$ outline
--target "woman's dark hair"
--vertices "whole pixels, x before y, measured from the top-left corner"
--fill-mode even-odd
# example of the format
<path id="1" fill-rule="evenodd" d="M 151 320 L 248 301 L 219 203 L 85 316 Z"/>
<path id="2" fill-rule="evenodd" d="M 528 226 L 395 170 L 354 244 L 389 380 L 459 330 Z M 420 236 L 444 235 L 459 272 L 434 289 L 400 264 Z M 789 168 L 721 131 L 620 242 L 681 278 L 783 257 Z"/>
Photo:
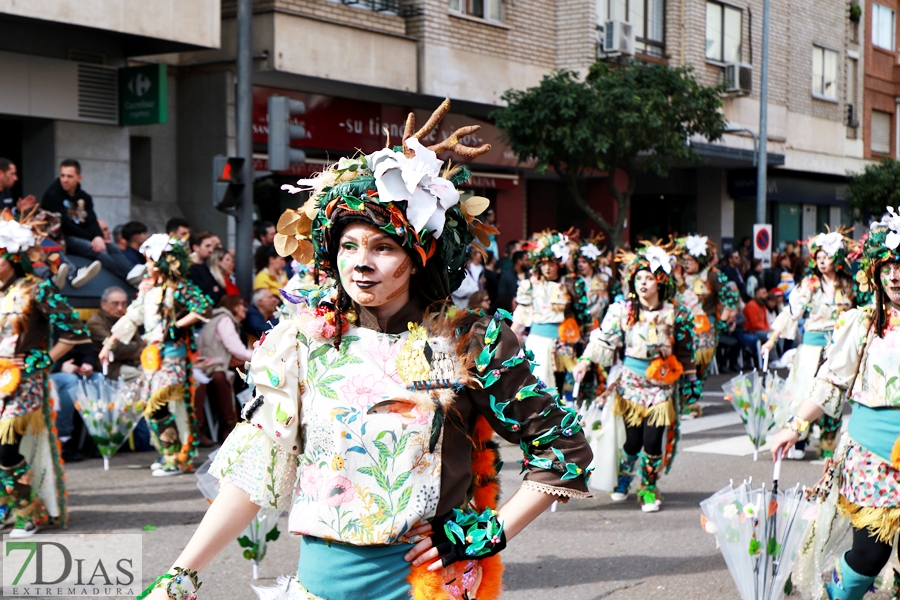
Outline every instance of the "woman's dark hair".
<path id="1" fill-rule="evenodd" d="M 221 298 L 218 304 L 219 307 L 227 309 L 232 315 L 236 316 L 236 309 L 244 303 L 241 297 L 236 295 L 226 295 Z"/>
<path id="2" fill-rule="evenodd" d="M 635 290 L 635 280 L 639 272 L 646 271 L 653 274 L 648 268 L 641 268 L 634 273 L 628 281 L 629 287 L 630 313 L 629 318 L 631 323 L 636 323 L 639 319 L 640 312 L 642 308 L 640 301 Z M 668 301 L 670 296 L 671 286 L 661 282 L 658 275 L 654 275 L 658 285 L 658 297 L 660 304 Z"/>
<path id="3" fill-rule="evenodd" d="M 254 263 L 255 271 L 258 272 L 268 267 L 269 261 L 271 258 L 280 256 L 275 249 L 274 246 L 260 246 L 254 254 Z"/>

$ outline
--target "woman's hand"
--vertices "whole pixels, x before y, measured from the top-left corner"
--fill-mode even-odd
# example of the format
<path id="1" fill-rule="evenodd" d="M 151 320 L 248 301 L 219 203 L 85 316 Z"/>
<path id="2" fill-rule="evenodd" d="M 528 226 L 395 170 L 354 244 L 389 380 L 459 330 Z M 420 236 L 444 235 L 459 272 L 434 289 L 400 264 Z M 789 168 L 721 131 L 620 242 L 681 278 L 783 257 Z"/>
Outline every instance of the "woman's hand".
<path id="1" fill-rule="evenodd" d="M 771 445 L 771 450 L 773 458 L 773 461 L 777 461 L 779 456 L 783 457 L 787 451 L 795 445 L 799 439 L 799 434 L 792 430 L 787 428 L 780 431 L 773 439 Z"/>
<path id="2" fill-rule="evenodd" d="M 585 360 L 579 360 L 572 370 L 573 377 L 576 382 L 581 382 L 590 369 L 591 363 Z"/>
<path id="3" fill-rule="evenodd" d="M 428 523 L 412 529 L 407 533 L 407 537 L 415 537 L 421 535 L 429 536 L 414 545 L 404 557 L 407 562 L 411 562 L 413 566 L 418 566 L 432 560 L 434 561 L 429 566 L 429 570 L 435 570 L 442 565 L 438 550 L 433 547 L 433 543 L 430 534 L 433 532 L 432 523 Z"/>
<path id="4" fill-rule="evenodd" d="M 14 366 L 20 369 L 25 368 L 25 354 L 16 354 L 11 360 Z"/>
<path id="5" fill-rule="evenodd" d="M 109 364 L 110 346 L 104 345 L 101 349 L 98 355 L 99 361 L 103 364 Z"/>
<path id="6" fill-rule="evenodd" d="M 774 349 L 775 343 L 774 338 L 771 338 L 761 346 L 760 350 L 762 354 L 766 355 L 770 353 Z"/>

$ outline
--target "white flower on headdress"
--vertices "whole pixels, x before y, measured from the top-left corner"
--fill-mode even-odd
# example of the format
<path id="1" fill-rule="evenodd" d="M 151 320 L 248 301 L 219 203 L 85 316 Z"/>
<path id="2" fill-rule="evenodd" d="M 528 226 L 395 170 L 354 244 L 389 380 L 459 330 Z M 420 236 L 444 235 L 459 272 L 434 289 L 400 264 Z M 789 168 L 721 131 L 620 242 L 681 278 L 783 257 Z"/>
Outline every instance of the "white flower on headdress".
<path id="1" fill-rule="evenodd" d="M 0 247 L 10 253 L 18 253 L 26 250 L 34 246 L 35 240 L 33 232 L 30 226 L 22 225 L 13 220 L 6 221 L 0 219 Z"/>
<path id="2" fill-rule="evenodd" d="M 887 235 L 885 240 L 885 244 L 889 249 L 894 250 L 900 245 L 900 215 L 898 215 L 893 207 L 889 206 L 885 208 L 889 212 L 879 221 L 872 222 L 869 229 L 874 230 L 880 228 L 887 228 L 891 230 Z"/>
<path id="3" fill-rule="evenodd" d="M 686 244 L 689 254 L 694 257 L 706 256 L 707 254 L 708 236 L 701 236 L 689 235 L 686 239 Z"/>
<path id="4" fill-rule="evenodd" d="M 561 234 L 559 237 L 559 241 L 551 245 L 550 249 L 554 256 L 561 262 L 567 262 L 570 255 L 570 250 L 567 236 Z"/>
<path id="5" fill-rule="evenodd" d="M 818 246 L 830 256 L 834 256 L 838 252 L 843 249 L 843 238 L 839 230 L 827 233 L 821 233 L 816 236 L 813 241 L 813 245 Z"/>
<path id="6" fill-rule="evenodd" d="M 580 248 L 581 255 L 590 260 L 595 260 L 599 257 L 601 253 L 599 249 L 592 243 L 588 243 Z"/>
<path id="7" fill-rule="evenodd" d="M 662 268 L 667 275 L 671 272 L 672 266 L 672 257 L 664 250 L 657 246 L 649 246 L 643 253 L 650 265 L 651 272 Z"/>
<path id="8" fill-rule="evenodd" d="M 374 175 L 378 194 L 378 200 L 382 203 L 407 201 L 406 217 L 418 234 L 427 229 L 435 238 L 439 238 L 444 228 L 446 211 L 459 203 L 459 193 L 450 181 L 439 176 L 443 161 L 437 159 L 435 152 L 423 146 L 417 138 L 410 137 L 405 143 L 407 147 L 415 152 L 414 158 L 408 158 L 401 153 L 388 149 L 384 149 L 367 156 L 367 162 Z"/>
<path id="9" fill-rule="evenodd" d="M 149 237 L 140 247 L 139 251 L 145 256 L 149 258 L 154 262 L 158 261 L 164 251 L 168 251 L 172 249 L 172 241 L 175 241 L 168 234 L 158 233 Z"/>

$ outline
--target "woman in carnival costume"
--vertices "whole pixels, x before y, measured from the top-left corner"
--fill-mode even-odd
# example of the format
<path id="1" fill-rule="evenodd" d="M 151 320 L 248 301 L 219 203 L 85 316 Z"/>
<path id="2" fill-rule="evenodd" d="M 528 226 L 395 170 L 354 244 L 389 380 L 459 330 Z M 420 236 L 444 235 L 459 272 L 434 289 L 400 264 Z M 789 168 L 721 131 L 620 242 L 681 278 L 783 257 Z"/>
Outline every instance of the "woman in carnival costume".
<path id="1" fill-rule="evenodd" d="M 141 354 L 142 376 L 122 392 L 131 400 L 144 404 L 144 411 L 160 456 L 152 467 L 154 476 L 169 476 L 192 470 L 192 460 L 199 442 L 193 410 L 190 353 L 194 351 L 193 325 L 209 320 L 212 310 L 209 299 L 187 277 L 191 263 L 184 243 L 165 234 L 154 234 L 143 243 L 140 250 L 147 260 L 147 271 L 136 298 L 112 328 L 110 337 L 105 340 L 99 356 L 102 363 L 108 361 L 110 349 L 116 342 L 129 343 L 141 326 L 145 329 L 143 337 L 147 344 Z"/>
<path id="2" fill-rule="evenodd" d="M 52 410 L 49 392 L 49 370 L 53 362 L 69 351 L 73 345 L 90 343 L 87 329 L 76 317 L 66 300 L 51 281 L 32 276 L 32 265 L 44 260 L 40 246 L 36 243 L 34 227 L 27 216 L 16 223 L 7 210 L 0 214 L 0 377 L 0 528 L 13 527 L 9 537 L 18 538 L 31 536 L 50 521 L 65 527 L 67 511 L 62 462 L 54 428 L 55 416 Z M 59 335 L 58 341 L 50 347 L 48 342 L 55 330 Z"/>
<path id="3" fill-rule="evenodd" d="M 625 359 L 617 377 L 608 383 L 607 393 L 616 404 L 616 414 L 623 416 L 626 427 L 626 439 L 620 460 L 618 485 L 610 496 L 613 501 L 623 501 L 627 498 L 636 465 L 641 479 L 637 500 L 644 512 L 658 512 L 663 501 L 656 485 L 663 468 L 670 471 L 677 447 L 680 403 L 697 400 L 702 392 L 702 383 L 696 376 L 692 338 L 692 318 L 689 310 L 674 303 L 673 258 L 663 246 L 647 245 L 635 254 L 620 253 L 619 260 L 627 263 L 628 299 L 610 305 L 600 328 L 592 332 L 586 349 L 574 371 L 576 379 L 580 379 L 593 362 L 609 369 L 616 362 L 620 348 L 624 346 Z M 669 435 L 664 441 L 666 427 Z"/>
<path id="4" fill-rule="evenodd" d="M 678 240 L 677 247 L 681 265 L 680 273 L 676 272 L 676 302 L 689 309 L 693 319 L 694 360 L 697 370 L 698 379 L 703 382 L 709 374 L 709 366 L 715 357 L 719 334 L 727 329 L 729 320 L 737 310 L 740 298 L 738 291 L 731 287 L 726 276 L 710 263 L 717 251 L 715 244 L 709 241 L 707 236 L 690 235 Z M 699 413 L 699 405 L 693 404 L 684 408 L 697 416 Z"/>
<path id="5" fill-rule="evenodd" d="M 572 276 L 574 292 L 574 309 L 576 318 L 581 329 L 581 341 L 575 346 L 576 354 L 581 354 L 587 342 L 591 331 L 599 327 L 610 303 L 615 282 L 602 268 L 601 260 L 604 253 L 596 244 L 596 240 L 590 239 L 573 244 L 573 257 L 574 267 Z M 604 390 L 605 375 L 600 368 L 587 373 L 581 383 L 581 390 L 585 398 L 593 398 Z"/>
<path id="6" fill-rule="evenodd" d="M 564 276 L 564 265 L 572 257 L 568 236 L 559 232 L 547 230 L 536 235 L 527 248 L 533 271 L 530 278 L 519 281 L 516 298 L 517 305 L 513 313 L 512 330 L 521 335 L 527 327 L 530 331 L 524 341 L 525 348 L 534 355 L 536 377 L 546 385 L 562 389 L 566 375 L 575 359 L 571 345 L 580 339 L 580 331 L 574 315 L 575 282 Z"/>
<path id="7" fill-rule="evenodd" d="M 863 292 L 874 291 L 873 304 L 849 310 L 837 317 L 831 346 L 806 398 L 772 442 L 773 456 L 785 452 L 807 433 L 811 424 L 824 414 L 839 420 L 846 397 L 853 407 L 848 430 L 843 436 L 818 491 L 826 498 L 823 507 L 834 506 L 849 519 L 853 529 L 852 549 L 841 557 L 826 584 L 827 597 L 833 600 L 859 600 L 867 592 L 890 557 L 894 537 L 900 530 L 900 391 L 895 384 L 900 361 L 900 218 L 890 206 L 889 214 L 873 224 L 863 243 L 860 283 Z M 832 535 L 833 516 L 829 513 L 820 515 L 815 533 L 817 546 Z M 821 596 L 822 589 L 802 591 Z M 806 583 L 816 583 L 812 577 Z"/>
<path id="8" fill-rule="evenodd" d="M 589 497 L 585 477 L 591 454 L 574 412 L 563 407 L 532 374 L 514 333 L 503 322 L 510 314 L 459 311 L 446 302 L 462 279 L 466 253 L 487 203 L 479 199 L 460 202 L 456 187 L 470 176 L 465 167 L 443 167 L 435 153 L 448 150 L 475 157 L 490 147 L 470 148 L 458 143 L 466 127 L 446 141 L 427 148 L 418 140 L 436 127 L 450 106 L 446 100 L 423 128 L 414 133 L 414 116 L 408 118 L 402 147 L 344 160 L 310 181 L 312 196 L 300 212 L 289 211 L 279 220 L 276 247 L 294 256 L 315 252 L 317 264 L 336 281 L 333 288 L 313 287 L 287 296 L 297 309 L 263 337 L 250 362 L 248 378 L 255 388 L 244 417 L 219 452 L 210 472 L 221 479 L 221 491 L 174 568 L 152 585 L 151 599 L 163 598 L 177 579 L 194 578 L 247 524 L 260 507 L 280 511 L 290 508 L 289 531 L 302 536 L 297 576 L 280 581 L 278 597 L 335 600 L 468 599 L 489 600 L 500 596 L 502 567 L 497 552 L 555 500 Z M 522 447 L 525 484 L 498 509 L 498 448 L 491 440 L 495 432 Z"/>
<path id="9" fill-rule="evenodd" d="M 795 413 L 807 395 L 824 357 L 825 348 L 832 338 L 836 324 L 842 313 L 856 306 L 856 290 L 848 255 L 855 243 L 845 238 L 842 230 L 819 234 L 808 241 L 810 257 L 805 276 L 789 296 L 789 302 L 772 325 L 769 340 L 761 347 L 764 353 L 771 351 L 778 338 L 796 339 L 800 319 L 805 319 L 803 336 L 792 364 L 785 388 L 786 392 L 780 419 Z M 820 428 L 819 458 L 832 457 L 841 424 L 840 415 L 833 417 L 825 414 L 817 422 Z M 803 459 L 808 432 L 786 456 L 793 459 Z"/>

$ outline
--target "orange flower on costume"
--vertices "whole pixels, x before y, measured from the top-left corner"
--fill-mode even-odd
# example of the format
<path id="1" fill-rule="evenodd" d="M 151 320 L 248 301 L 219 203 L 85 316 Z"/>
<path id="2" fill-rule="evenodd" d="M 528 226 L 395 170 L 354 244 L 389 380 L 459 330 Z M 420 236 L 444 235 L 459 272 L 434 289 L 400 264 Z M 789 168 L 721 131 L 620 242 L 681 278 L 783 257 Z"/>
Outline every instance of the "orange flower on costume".
<path id="1" fill-rule="evenodd" d="M 646 374 L 649 379 L 668 385 L 673 384 L 683 374 L 684 370 L 680 362 L 676 359 L 674 355 L 670 355 L 668 358 L 664 359 L 660 357 L 653 360 L 647 370 Z"/>
<path id="2" fill-rule="evenodd" d="M 564 343 L 569 344 L 577 343 L 581 339 L 580 328 L 577 322 L 574 318 L 570 317 L 561 322 L 558 328 L 559 336 L 559 340 Z"/>
<path id="3" fill-rule="evenodd" d="M 148 345 L 141 351 L 141 364 L 144 369 L 151 372 L 155 372 L 160 369 L 161 361 L 161 354 L 158 346 L 154 345 Z"/>
<path id="4" fill-rule="evenodd" d="M 10 394 L 16 390 L 21 380 L 21 370 L 14 364 L 12 360 L 6 359 L 0 359 L 0 394 L 5 395 Z"/>
<path id="5" fill-rule="evenodd" d="M 694 328 L 695 332 L 700 333 L 705 333 L 709 331 L 711 326 L 708 316 L 705 314 L 694 315 Z"/>

